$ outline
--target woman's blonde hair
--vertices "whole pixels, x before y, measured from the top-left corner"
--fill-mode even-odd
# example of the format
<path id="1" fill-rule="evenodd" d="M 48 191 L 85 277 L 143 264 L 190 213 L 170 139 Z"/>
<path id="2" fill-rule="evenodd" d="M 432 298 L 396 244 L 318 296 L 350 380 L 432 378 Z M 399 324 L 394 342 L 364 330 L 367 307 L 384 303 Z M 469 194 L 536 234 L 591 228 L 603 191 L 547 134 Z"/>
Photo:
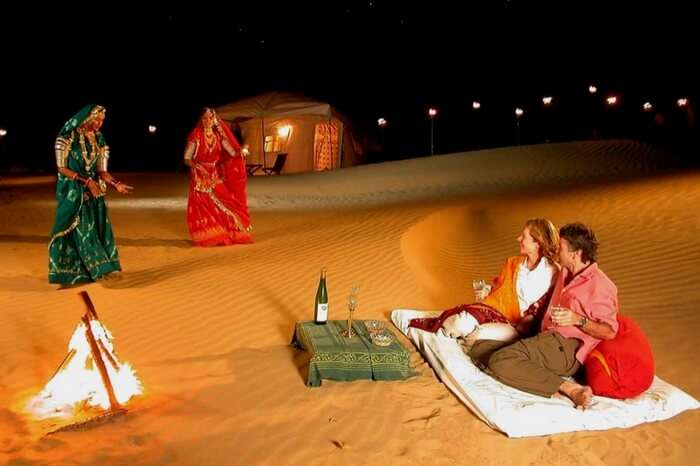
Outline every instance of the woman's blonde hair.
<path id="1" fill-rule="evenodd" d="M 530 218 L 524 224 L 529 228 L 529 232 L 533 239 L 539 244 L 541 254 L 552 262 L 558 262 L 559 236 L 558 230 L 550 220 L 543 218 Z"/>

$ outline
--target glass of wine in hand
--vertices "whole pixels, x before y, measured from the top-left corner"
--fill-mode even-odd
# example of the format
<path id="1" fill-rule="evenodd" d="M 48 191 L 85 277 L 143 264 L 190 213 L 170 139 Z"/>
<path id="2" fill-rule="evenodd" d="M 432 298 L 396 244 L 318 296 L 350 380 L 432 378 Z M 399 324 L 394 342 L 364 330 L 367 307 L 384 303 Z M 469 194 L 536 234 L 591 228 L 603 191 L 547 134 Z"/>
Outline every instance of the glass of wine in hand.
<path id="1" fill-rule="evenodd" d="M 487 289 L 487 285 L 484 279 L 474 279 L 473 282 L 473 289 L 476 302 L 481 302 L 485 297 Z"/>

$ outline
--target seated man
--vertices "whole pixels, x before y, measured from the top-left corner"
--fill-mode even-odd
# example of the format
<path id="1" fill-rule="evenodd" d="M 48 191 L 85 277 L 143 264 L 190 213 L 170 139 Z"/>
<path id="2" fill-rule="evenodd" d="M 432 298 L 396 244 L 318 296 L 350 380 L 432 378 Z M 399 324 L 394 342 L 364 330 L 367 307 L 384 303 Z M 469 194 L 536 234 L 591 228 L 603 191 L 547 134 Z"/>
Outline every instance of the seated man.
<path id="1" fill-rule="evenodd" d="M 556 281 L 550 304 L 542 320 L 539 335 L 504 346 L 502 341 L 482 340 L 475 343 L 470 354 L 474 363 L 503 383 L 527 392 L 548 397 L 561 393 L 571 399 L 577 408 L 584 409 L 591 405 L 592 393 L 591 388 L 561 378 L 574 375 L 600 341 L 614 338 L 618 328 L 617 316 L 618 308 L 617 288 L 597 265 L 597 240 L 592 230 L 578 222 L 561 227 L 559 257 L 562 269 Z"/>

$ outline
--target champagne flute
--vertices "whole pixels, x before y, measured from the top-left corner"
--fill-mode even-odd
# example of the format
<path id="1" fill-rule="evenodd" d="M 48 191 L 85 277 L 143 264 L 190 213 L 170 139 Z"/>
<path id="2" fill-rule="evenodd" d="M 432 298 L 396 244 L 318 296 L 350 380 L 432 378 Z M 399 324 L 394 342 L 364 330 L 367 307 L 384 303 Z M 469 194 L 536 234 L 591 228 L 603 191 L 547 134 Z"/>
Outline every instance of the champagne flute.
<path id="1" fill-rule="evenodd" d="M 353 315 L 358 305 L 357 294 L 359 290 L 359 285 L 353 285 L 348 300 L 348 309 L 349 313 L 348 322 L 348 326 L 347 331 L 343 332 L 343 336 L 347 338 L 353 338 L 355 335 L 352 329 Z"/>

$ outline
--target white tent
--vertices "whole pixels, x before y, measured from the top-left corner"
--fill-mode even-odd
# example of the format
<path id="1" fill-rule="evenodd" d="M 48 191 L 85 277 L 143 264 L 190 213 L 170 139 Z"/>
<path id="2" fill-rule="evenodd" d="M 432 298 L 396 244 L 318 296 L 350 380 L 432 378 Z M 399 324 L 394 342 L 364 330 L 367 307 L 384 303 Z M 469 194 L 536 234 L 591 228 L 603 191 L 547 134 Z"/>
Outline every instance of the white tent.
<path id="1" fill-rule="evenodd" d="M 241 126 L 242 144 L 247 144 L 250 152 L 246 163 L 272 167 L 279 152 L 288 154 L 282 173 L 329 170 L 358 164 L 362 151 L 352 134 L 346 119 L 332 108 L 330 104 L 298 95 L 280 92 L 271 92 L 262 95 L 245 99 L 219 107 L 216 111 L 222 119 Z"/>

